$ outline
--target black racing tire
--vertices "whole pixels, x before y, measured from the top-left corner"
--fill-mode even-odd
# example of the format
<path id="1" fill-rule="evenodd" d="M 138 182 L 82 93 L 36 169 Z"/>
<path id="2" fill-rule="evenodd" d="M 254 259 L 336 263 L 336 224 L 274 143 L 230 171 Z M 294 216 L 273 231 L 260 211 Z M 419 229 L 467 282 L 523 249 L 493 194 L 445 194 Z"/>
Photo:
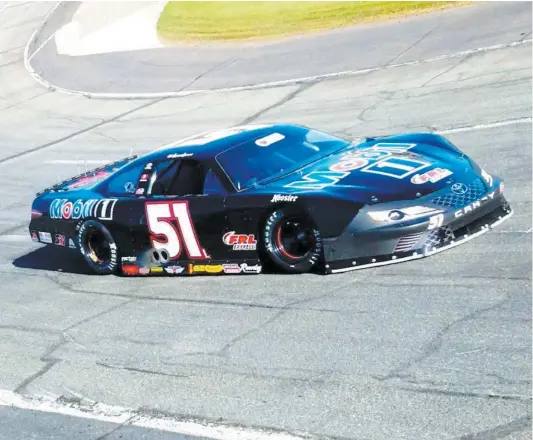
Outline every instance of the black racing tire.
<path id="1" fill-rule="evenodd" d="M 81 225 L 79 229 L 77 239 L 78 243 L 78 247 L 83 257 L 88 265 L 96 274 L 105 275 L 115 273 L 119 267 L 119 253 L 118 246 L 109 230 L 99 222 L 94 220 L 88 220 Z"/>
<path id="2" fill-rule="evenodd" d="M 284 208 L 280 208 L 270 213 L 267 218 L 262 233 L 264 251 L 271 262 L 279 269 L 286 273 L 297 274 L 306 273 L 310 271 L 322 257 L 323 245 L 321 235 L 308 215 L 300 211 L 294 211 Z"/>

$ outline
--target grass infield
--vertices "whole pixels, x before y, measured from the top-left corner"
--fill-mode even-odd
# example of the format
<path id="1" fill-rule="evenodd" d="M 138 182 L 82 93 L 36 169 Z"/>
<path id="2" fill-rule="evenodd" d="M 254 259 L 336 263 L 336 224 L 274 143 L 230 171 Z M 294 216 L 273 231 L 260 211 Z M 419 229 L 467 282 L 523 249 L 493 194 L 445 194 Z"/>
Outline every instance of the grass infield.
<path id="1" fill-rule="evenodd" d="M 158 35 L 167 40 L 176 42 L 213 41 L 232 41 L 281 37 L 342 27 L 376 20 L 397 17 L 467 4 L 471 2 L 448 1 L 436 2 L 414 1 L 373 2 L 369 1 L 355 2 L 322 2 L 310 1 L 288 2 L 284 1 L 242 2 L 223 1 L 215 2 L 188 1 L 183 2 L 169 2 L 164 8 L 157 25 Z"/>

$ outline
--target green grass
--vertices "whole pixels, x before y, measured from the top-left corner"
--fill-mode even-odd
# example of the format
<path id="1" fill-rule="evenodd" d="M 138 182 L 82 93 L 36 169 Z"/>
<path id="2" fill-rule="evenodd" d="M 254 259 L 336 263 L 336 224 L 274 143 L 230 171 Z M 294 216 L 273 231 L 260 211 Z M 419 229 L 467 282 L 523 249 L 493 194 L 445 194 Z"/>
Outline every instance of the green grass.
<path id="1" fill-rule="evenodd" d="M 173 41 L 228 41 L 280 37 L 341 27 L 381 19 L 396 17 L 465 4 L 466 2 L 424 2 L 420 1 L 402 2 L 287 2 L 283 1 L 261 2 L 168 2 L 158 20 L 157 31 L 162 38 Z"/>

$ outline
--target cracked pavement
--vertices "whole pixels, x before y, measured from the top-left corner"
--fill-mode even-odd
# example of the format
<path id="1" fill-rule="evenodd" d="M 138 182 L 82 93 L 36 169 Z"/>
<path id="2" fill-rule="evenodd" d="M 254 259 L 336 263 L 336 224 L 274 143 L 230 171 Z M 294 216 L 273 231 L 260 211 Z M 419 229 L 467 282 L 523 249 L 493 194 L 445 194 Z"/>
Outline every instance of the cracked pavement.
<path id="1" fill-rule="evenodd" d="M 58 396 L 204 420 L 311 433 L 319 438 L 421 440 L 531 440 L 531 123 L 492 127 L 501 121 L 531 117 L 531 44 L 318 82 L 267 89 L 153 100 L 94 100 L 46 91 L 28 76 L 22 65 L 22 47 L 35 27 L 29 16 L 44 16 L 52 4 L 32 3 L 1 10 L 2 36 L 0 40 L 0 130 L 4 147 L 0 152 L 0 169 L 3 179 L 0 201 L 0 275 L 4 293 L 0 302 L 0 348 L 5 360 L 0 366 L 0 388 L 30 395 Z M 325 277 L 310 275 L 291 277 L 277 275 L 206 277 L 178 280 L 165 278 L 123 279 L 88 275 L 80 259 L 31 242 L 26 228 L 32 199 L 36 191 L 81 171 L 78 165 L 44 163 L 64 159 L 117 159 L 133 153 L 140 154 L 167 142 L 207 130 L 247 122 L 294 121 L 353 138 L 404 131 L 443 130 L 487 124 L 483 128 L 446 135 L 482 166 L 505 178 L 507 196 L 515 211 L 514 217 L 497 229 L 465 245 L 420 261 Z M 36 434 L 45 439 L 190 439 L 173 434 L 106 423 L 0 407 L 0 417 L 9 422 L 0 428 L 0 439 L 24 440 Z M 418 55 L 439 55 L 421 47 L 434 35 L 455 26 L 444 22 L 415 47 Z M 475 48 L 488 37 L 482 31 L 471 39 Z M 504 23 L 499 34 L 510 32 Z"/>

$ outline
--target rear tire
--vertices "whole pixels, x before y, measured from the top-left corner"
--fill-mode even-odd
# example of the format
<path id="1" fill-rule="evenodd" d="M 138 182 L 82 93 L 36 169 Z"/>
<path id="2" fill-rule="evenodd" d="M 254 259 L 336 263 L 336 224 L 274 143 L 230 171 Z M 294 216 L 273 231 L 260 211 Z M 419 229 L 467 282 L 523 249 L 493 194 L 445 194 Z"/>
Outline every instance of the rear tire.
<path id="1" fill-rule="evenodd" d="M 100 223 L 94 220 L 88 220 L 81 225 L 78 232 L 78 247 L 83 257 L 91 269 L 98 274 L 103 275 L 115 273 L 119 267 L 119 263 L 118 247 L 109 230 Z"/>
<path id="2" fill-rule="evenodd" d="M 291 212 L 283 207 L 270 213 L 265 223 L 262 235 L 266 253 L 271 262 L 278 268 L 287 273 L 298 274 L 309 272 L 321 258 L 323 245 L 320 233 L 316 228 L 310 218 L 302 212 Z"/>

